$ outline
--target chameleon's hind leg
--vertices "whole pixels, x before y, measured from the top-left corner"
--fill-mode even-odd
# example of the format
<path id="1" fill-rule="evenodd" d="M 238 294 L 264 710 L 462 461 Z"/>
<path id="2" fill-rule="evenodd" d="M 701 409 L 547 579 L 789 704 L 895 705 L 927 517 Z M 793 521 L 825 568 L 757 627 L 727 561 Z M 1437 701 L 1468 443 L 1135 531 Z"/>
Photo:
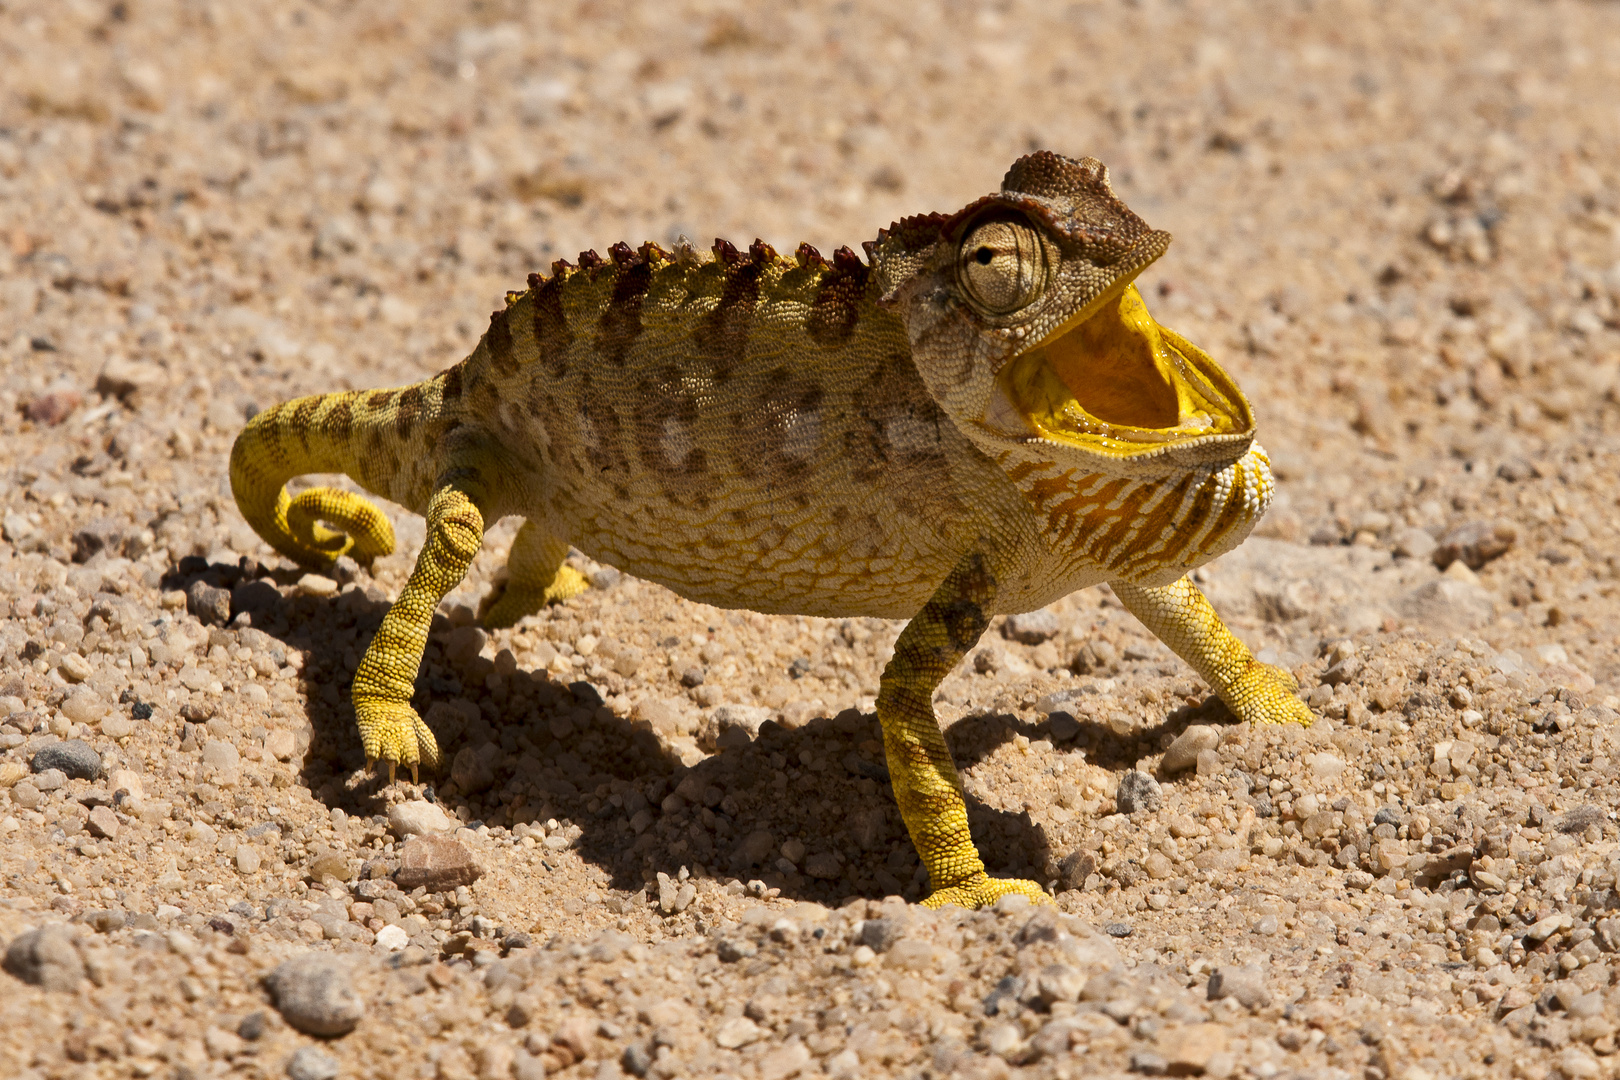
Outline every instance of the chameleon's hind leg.
<path id="1" fill-rule="evenodd" d="M 964 560 L 903 630 L 881 678 L 877 707 L 894 794 L 909 834 L 930 877 L 933 891 L 922 903 L 931 908 L 953 903 L 970 908 L 986 907 L 1008 893 L 1020 893 L 1037 902 L 1050 902 L 1042 887 L 1032 880 L 990 878 L 972 841 L 961 782 L 931 704 L 935 689 L 980 637 L 989 621 L 985 611 L 994 590 L 994 580 L 977 554 Z"/>
<path id="2" fill-rule="evenodd" d="M 1256 661 L 1249 649 L 1228 630 L 1208 601 L 1186 576 L 1165 587 L 1145 587 L 1117 581 L 1110 584 L 1118 598 L 1149 630 L 1198 672 L 1240 720 L 1255 723 L 1298 723 L 1308 727 L 1314 719 L 1309 707 L 1298 697 L 1296 680 L 1286 670 Z"/>
<path id="3" fill-rule="evenodd" d="M 524 523 L 515 537 L 507 563 L 505 580 L 496 584 L 480 606 L 480 618 L 488 628 L 511 627 L 525 616 L 536 613 L 547 604 L 567 599 L 584 591 L 589 586 L 580 572 L 564 564 L 569 548 L 567 543 L 548 533 L 531 520 Z"/>
<path id="4" fill-rule="evenodd" d="M 409 702 L 435 610 L 445 595 L 461 581 L 482 543 L 484 520 L 478 489 L 454 481 L 434 492 L 427 507 L 427 539 L 404 590 L 385 616 L 357 669 L 352 688 L 352 701 L 369 768 L 379 758 L 387 762 L 391 783 L 396 764 L 408 765 L 415 781 L 419 760 L 431 769 L 439 763 L 437 740 Z"/>

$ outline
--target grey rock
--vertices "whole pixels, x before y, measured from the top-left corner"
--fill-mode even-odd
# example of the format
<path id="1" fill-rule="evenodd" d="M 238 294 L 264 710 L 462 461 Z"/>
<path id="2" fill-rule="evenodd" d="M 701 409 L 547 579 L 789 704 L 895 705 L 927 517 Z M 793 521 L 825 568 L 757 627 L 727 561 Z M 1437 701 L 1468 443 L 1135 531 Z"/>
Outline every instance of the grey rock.
<path id="1" fill-rule="evenodd" d="M 61 789 L 67 783 L 67 775 L 61 768 L 46 768 L 34 775 L 33 785 L 39 792 L 46 793 Z"/>
<path id="2" fill-rule="evenodd" d="M 1048 730 L 1054 742 L 1067 742 L 1072 740 L 1080 734 L 1082 726 L 1075 716 L 1065 711 L 1058 711 L 1050 714 L 1048 721 Z"/>
<path id="3" fill-rule="evenodd" d="M 100 756 L 86 741 L 75 739 L 52 744 L 41 748 L 31 759 L 31 768 L 37 774 L 52 769 L 60 769 L 68 778 L 91 780 L 98 778 L 102 772 L 102 761 Z"/>
<path id="4" fill-rule="evenodd" d="M 1154 778 L 1146 773 L 1134 770 L 1125 774 L 1119 782 L 1116 799 L 1117 812 L 1127 815 L 1141 811 L 1156 811 L 1162 807 L 1163 799 L 1160 786 Z"/>
<path id="5" fill-rule="evenodd" d="M 1431 557 L 1437 545 L 1435 540 L 1426 530 L 1416 527 L 1409 527 L 1396 532 L 1393 538 L 1392 551 L 1398 556 L 1420 560 Z"/>
<path id="6" fill-rule="evenodd" d="M 186 590 L 187 608 L 202 624 L 223 626 L 231 620 L 232 593 L 228 590 L 214 586 L 203 580 L 192 581 Z"/>
<path id="7" fill-rule="evenodd" d="M 1354 681 L 1363 668 L 1363 661 L 1355 655 L 1345 657 L 1332 665 L 1322 673 L 1322 682 L 1329 686 L 1335 686 Z"/>
<path id="8" fill-rule="evenodd" d="M 354 1029 L 365 1013 L 364 1003 L 352 985 L 350 964 L 337 954 L 306 953 L 283 962 L 265 979 L 273 1003 L 284 1019 L 294 1028 L 306 1034 L 325 1037 L 341 1036 Z"/>
<path id="9" fill-rule="evenodd" d="M 1262 1008 L 1270 1002 L 1271 996 L 1262 971 L 1258 966 L 1224 966 L 1212 972 L 1207 985 L 1208 1000 L 1231 998 L 1252 1011 Z"/>
<path id="10" fill-rule="evenodd" d="M 879 918 L 866 920 L 862 926 L 861 937 L 862 943 L 880 953 L 888 950 L 905 935 L 909 922 L 902 916 L 892 915 Z"/>
<path id="11" fill-rule="evenodd" d="M 1057 867 L 1058 887 L 1059 891 L 1070 891 L 1082 888 L 1086 879 L 1095 872 L 1096 866 L 1095 856 L 1091 852 L 1084 850 L 1075 850 L 1060 860 Z"/>
<path id="12" fill-rule="evenodd" d="M 1396 603 L 1396 613 L 1437 630 L 1459 632 L 1478 629 L 1490 623 L 1495 617 L 1494 603 L 1488 592 L 1478 585 L 1448 577 L 1442 577 L 1419 586 L 1400 597 Z"/>
<path id="13" fill-rule="evenodd" d="M 1028 645 L 1038 645 L 1058 635 L 1061 629 L 1058 619 L 1049 609 L 1042 609 L 1033 612 L 1010 615 L 1003 624 L 1003 635 L 1008 639 Z"/>
<path id="14" fill-rule="evenodd" d="M 1210 725 L 1192 724 L 1178 736 L 1166 750 L 1161 760 L 1161 771 L 1166 775 L 1171 775 L 1196 767 L 1200 751 L 1214 749 L 1220 744 L 1220 729 Z"/>
<path id="15" fill-rule="evenodd" d="M 1167 1071 L 1168 1065 L 1167 1059 L 1162 1055 L 1153 1051 L 1139 1050 L 1132 1053 L 1129 1066 L 1131 1072 L 1151 1076 L 1161 1076 Z"/>
<path id="16" fill-rule="evenodd" d="M 71 930 L 62 924 L 47 924 L 19 935 L 11 942 L 6 951 L 3 964 L 6 971 L 23 981 L 49 991 L 72 991 L 78 988 L 85 974 L 85 967 Z"/>
<path id="17" fill-rule="evenodd" d="M 653 1063 L 653 1055 L 645 1045 L 638 1043 L 633 1043 L 626 1046 L 620 1058 L 620 1064 L 627 1073 L 637 1077 L 644 1077 L 650 1069 Z"/>
<path id="18" fill-rule="evenodd" d="M 335 1080 L 339 1073 L 339 1064 L 334 1058 L 314 1047 L 307 1046 L 301 1048 L 293 1054 L 286 1064 L 286 1073 L 290 1080 Z"/>
<path id="19" fill-rule="evenodd" d="M 723 962 L 730 963 L 757 955 L 758 947 L 751 941 L 745 938 L 722 938 L 717 944 L 716 949 L 717 955 Z"/>

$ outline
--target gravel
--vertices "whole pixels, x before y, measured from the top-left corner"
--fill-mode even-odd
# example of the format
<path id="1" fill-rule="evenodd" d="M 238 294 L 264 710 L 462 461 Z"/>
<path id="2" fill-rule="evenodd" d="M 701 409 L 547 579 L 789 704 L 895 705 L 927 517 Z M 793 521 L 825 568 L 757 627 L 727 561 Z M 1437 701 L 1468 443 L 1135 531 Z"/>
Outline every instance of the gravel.
<path id="1" fill-rule="evenodd" d="M 1620 624 L 1615 613 L 1617 371 L 1612 67 L 1593 45 L 1620 35 L 1613 5 L 1534 6 L 1506 6 L 1484 21 L 1459 3 L 1295 12 L 1148 3 L 954 10 L 900 22 L 875 9 L 654 6 L 617 22 L 541 5 L 418 6 L 396 20 L 365 5 L 233 10 L 7 5 L 0 171 L 0 939 L 6 943 L 0 1076 L 276 1074 L 314 1048 L 347 1076 L 1072 1076 L 1144 1070 L 1217 1077 L 1611 1076 L 1616 1058 Z M 1319 719 L 1309 730 L 1244 728 L 1101 587 L 996 623 L 935 694 L 987 864 L 1049 885 L 1056 910 L 921 911 L 927 885 L 893 804 L 873 702 L 899 623 L 723 612 L 571 555 L 595 588 L 505 631 L 475 620 L 517 527 L 502 520 L 431 630 L 416 699 L 451 767 L 387 789 L 366 773 L 347 698 L 355 666 L 422 545 L 422 521 L 389 505 L 400 552 L 310 575 L 263 547 L 234 510 L 226 468 L 232 436 L 251 412 L 306 392 L 405 385 L 467 353 L 504 290 L 589 246 L 717 235 L 834 250 L 907 213 L 964 206 L 1032 144 L 1103 158 L 1122 197 L 1177 241 L 1138 282 L 1152 311 L 1226 365 L 1252 402 L 1279 487 L 1258 535 L 1194 574 L 1237 636 L 1296 677 Z M 264 974 L 305 953 L 341 965 L 364 1022 L 316 1044 L 273 1009 Z M 99 776 L 36 758 L 78 740 L 99 758 Z"/>

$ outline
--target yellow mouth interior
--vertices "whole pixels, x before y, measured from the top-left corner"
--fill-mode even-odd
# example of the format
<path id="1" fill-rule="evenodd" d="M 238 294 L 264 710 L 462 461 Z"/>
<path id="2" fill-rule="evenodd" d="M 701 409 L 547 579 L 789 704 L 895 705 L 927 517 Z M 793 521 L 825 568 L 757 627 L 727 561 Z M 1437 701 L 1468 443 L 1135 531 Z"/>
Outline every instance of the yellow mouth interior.
<path id="1" fill-rule="evenodd" d="M 1153 319 L 1133 284 L 1080 323 L 1057 333 L 1008 363 L 998 375 L 998 392 L 985 418 L 987 425 L 1006 430 L 1013 419 L 1039 437 L 1120 456 L 1149 452 L 1167 444 L 1250 431 L 1252 419 L 1241 391 L 1209 356 Z"/>

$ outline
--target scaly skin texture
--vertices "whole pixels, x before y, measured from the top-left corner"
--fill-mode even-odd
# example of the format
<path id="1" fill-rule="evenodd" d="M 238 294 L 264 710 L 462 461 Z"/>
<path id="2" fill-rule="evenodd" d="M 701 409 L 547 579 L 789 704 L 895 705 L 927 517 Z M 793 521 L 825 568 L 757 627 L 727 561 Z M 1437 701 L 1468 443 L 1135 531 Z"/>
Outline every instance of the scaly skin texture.
<path id="1" fill-rule="evenodd" d="M 934 885 L 927 904 L 985 905 L 1012 891 L 1045 899 L 1037 882 L 989 878 L 970 838 L 962 789 L 931 706 L 933 692 L 996 614 L 1034 610 L 1078 588 L 1107 581 L 1136 615 L 1199 672 L 1242 720 L 1310 722 L 1287 674 L 1257 663 L 1183 575 L 1242 541 L 1271 500 L 1272 478 L 1244 396 L 1211 358 L 1152 319 L 1131 281 L 1169 245 L 1111 194 L 1102 164 L 1042 152 L 1017 161 L 997 192 L 954 214 L 905 218 L 866 245 L 867 261 L 842 248 L 830 262 L 805 245 L 789 260 L 758 240 L 745 253 L 720 240 L 711 252 L 614 245 L 607 260 L 589 252 L 511 295 L 467 360 L 413 387 L 302 398 L 259 413 L 241 433 L 231 453 L 231 485 L 245 517 L 275 550 L 303 566 L 324 567 L 345 551 L 364 561 L 393 549 L 388 521 L 362 497 L 321 487 L 289 499 L 283 484 L 300 473 L 337 472 L 427 518 L 427 540 L 408 583 L 372 641 L 353 681 L 353 700 L 368 762 L 436 766 L 440 750 L 409 702 L 433 612 L 470 566 L 487 524 L 509 514 L 524 517 L 506 571 L 480 612 L 487 625 L 506 626 L 585 587 L 565 561 L 569 546 L 698 601 L 771 613 L 910 618 L 882 680 L 877 705 L 898 806 Z"/>

